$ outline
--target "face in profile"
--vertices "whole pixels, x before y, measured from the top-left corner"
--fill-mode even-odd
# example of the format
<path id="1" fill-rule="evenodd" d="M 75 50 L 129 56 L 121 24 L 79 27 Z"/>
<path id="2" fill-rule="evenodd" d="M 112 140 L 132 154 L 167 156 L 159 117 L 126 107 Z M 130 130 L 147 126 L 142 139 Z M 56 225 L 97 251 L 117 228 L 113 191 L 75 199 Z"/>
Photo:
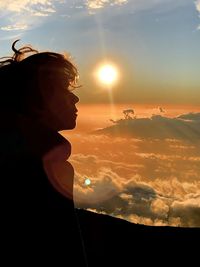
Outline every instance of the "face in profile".
<path id="1" fill-rule="evenodd" d="M 78 108 L 77 110 L 76 103 L 80 100 L 73 92 L 69 90 L 67 85 L 63 81 L 63 77 L 60 77 L 60 79 L 49 80 L 45 87 L 45 89 L 42 93 L 44 102 L 44 105 L 41 116 L 42 119 L 42 123 L 46 125 L 47 127 L 56 131 L 67 130 L 73 129 L 76 127 L 76 123 Z"/>

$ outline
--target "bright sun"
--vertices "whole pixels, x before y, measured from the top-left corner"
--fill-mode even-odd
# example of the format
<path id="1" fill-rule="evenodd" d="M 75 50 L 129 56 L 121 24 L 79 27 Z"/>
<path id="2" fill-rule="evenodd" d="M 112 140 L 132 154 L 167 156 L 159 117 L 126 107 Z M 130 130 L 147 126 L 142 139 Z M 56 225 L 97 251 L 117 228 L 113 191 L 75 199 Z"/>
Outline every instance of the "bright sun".
<path id="1" fill-rule="evenodd" d="M 118 77 L 118 73 L 117 70 L 114 66 L 109 64 L 104 64 L 106 65 L 103 65 L 98 69 L 97 76 L 101 83 L 108 85 L 110 85 L 114 83 L 114 81 L 115 83 Z"/>

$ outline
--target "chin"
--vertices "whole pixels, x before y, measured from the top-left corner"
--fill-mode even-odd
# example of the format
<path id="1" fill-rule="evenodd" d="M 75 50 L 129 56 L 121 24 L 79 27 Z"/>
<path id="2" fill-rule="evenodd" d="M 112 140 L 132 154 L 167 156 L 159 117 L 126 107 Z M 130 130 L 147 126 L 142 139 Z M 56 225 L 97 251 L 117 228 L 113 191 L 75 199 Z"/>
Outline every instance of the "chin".
<path id="1" fill-rule="evenodd" d="M 61 126 L 62 127 L 58 127 L 60 128 L 59 131 L 66 130 L 71 130 L 75 128 L 76 126 L 76 121 L 72 122 L 71 122 Z"/>

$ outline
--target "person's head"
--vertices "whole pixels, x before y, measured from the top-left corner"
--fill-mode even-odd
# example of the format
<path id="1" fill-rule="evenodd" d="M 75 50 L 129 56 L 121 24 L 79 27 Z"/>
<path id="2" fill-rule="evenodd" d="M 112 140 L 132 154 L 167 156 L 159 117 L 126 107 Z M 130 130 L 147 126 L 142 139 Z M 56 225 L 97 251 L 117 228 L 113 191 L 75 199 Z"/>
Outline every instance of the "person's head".
<path id="1" fill-rule="evenodd" d="M 51 129 L 58 131 L 66 129 L 73 129 L 76 125 L 77 110 L 75 105 L 80 99 L 72 93 L 71 89 L 76 87 L 76 82 L 78 75 L 76 67 L 62 54 L 51 52 L 38 52 L 30 47 L 24 47 L 18 50 L 15 47 L 16 40 L 12 46 L 14 53 L 13 57 L 9 58 L 3 58 L 0 64 L 0 112 L 9 113 L 14 115 L 22 115 L 39 121 Z"/>

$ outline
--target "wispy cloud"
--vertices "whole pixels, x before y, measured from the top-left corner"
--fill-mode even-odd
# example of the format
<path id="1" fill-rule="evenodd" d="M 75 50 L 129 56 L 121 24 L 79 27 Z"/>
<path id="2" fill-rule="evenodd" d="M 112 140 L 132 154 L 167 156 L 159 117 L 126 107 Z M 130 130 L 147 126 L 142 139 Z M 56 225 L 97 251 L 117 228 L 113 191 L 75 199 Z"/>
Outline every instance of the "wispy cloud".
<path id="1" fill-rule="evenodd" d="M 6 14 L 5 19 L 6 17 L 5 21 L 0 22 L 4 24 L 1 28 L 1 30 L 8 31 L 23 31 L 31 28 L 40 23 L 37 18 L 40 17 L 46 17 L 50 16 L 54 13 L 56 12 L 55 3 L 56 2 L 60 3 L 62 1 L 60 0 L 56 1 L 50 0 L 18 0 L 14 1 L 10 0 L 6 1 L 0 0 L 0 10 L 2 14 Z"/>
<path id="2" fill-rule="evenodd" d="M 197 11 L 200 12 L 200 0 L 197 0 L 195 3 Z"/>
<path id="3" fill-rule="evenodd" d="M 6 10 L 12 12 L 29 12 L 34 15 L 42 15 L 40 14 L 46 15 L 56 11 L 55 5 L 59 3 L 63 4 L 67 4 L 69 6 L 76 8 L 84 8 L 84 5 L 87 9 L 92 10 L 99 9 L 108 6 L 120 5 L 124 4 L 128 2 L 128 0 L 87 0 L 77 1 L 77 3 L 73 3 L 75 2 L 70 0 L 69 1 L 59 0 L 15 0 L 17 1 L 7 0 L 9 1 L 0 0 L 0 10 Z"/>
<path id="4" fill-rule="evenodd" d="M 25 30 L 29 27 L 28 26 L 27 24 L 20 23 L 16 23 L 16 24 L 4 26 L 3 25 L 0 29 L 4 31 L 12 31 Z"/>
<path id="5" fill-rule="evenodd" d="M 102 8 L 108 5 L 112 6 L 115 5 L 120 5 L 124 4 L 128 2 L 128 0 L 87 0 L 86 3 L 86 4 L 89 10 L 90 9 L 97 9 Z"/>
<path id="6" fill-rule="evenodd" d="M 0 3 L 0 10 L 6 10 L 12 12 L 29 12 L 34 13 L 34 11 L 40 10 L 44 12 L 45 13 L 50 13 L 55 10 L 53 3 L 55 1 L 49 0 L 18 0 L 14 1 L 10 0 L 6 1 L 1 0 Z"/>
<path id="7" fill-rule="evenodd" d="M 195 1 L 196 9 L 199 13 L 200 14 L 200 0 L 196 0 L 198 1 Z M 197 30 L 200 30 L 200 25 L 198 25 Z M 200 15 L 199 15 L 199 16 L 200 16 Z"/>
<path id="8" fill-rule="evenodd" d="M 125 6 L 126 4 L 126 10 L 129 12 L 133 12 L 137 11 L 150 9 L 153 7 L 163 6 L 164 9 L 166 4 L 170 4 L 173 7 L 175 7 L 183 5 L 185 1 L 176 1 L 176 2 L 172 0 L 147 0 L 149 1 L 143 0 L 88 0 L 84 2 L 86 6 L 90 12 L 91 13 L 95 13 L 95 11 L 105 8 L 111 7 L 112 8 L 115 6 Z"/>

